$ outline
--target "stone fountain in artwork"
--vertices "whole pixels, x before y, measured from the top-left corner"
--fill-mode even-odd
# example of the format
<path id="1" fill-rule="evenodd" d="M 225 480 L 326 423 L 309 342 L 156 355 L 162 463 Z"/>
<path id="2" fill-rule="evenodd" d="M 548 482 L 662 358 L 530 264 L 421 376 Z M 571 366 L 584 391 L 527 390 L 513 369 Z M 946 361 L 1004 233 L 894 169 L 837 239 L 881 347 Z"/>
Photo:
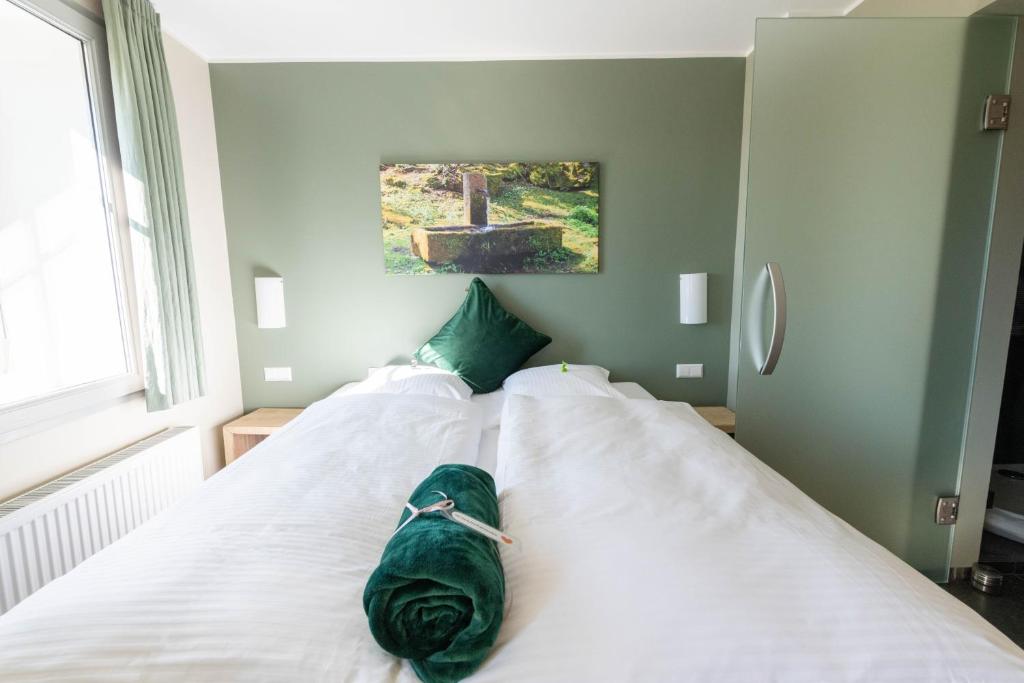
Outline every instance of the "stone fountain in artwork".
<path id="1" fill-rule="evenodd" d="M 538 253 L 556 250 L 562 246 L 562 226 L 539 224 L 533 221 L 491 225 L 488 220 L 489 195 L 486 176 L 481 173 L 468 172 L 463 175 L 464 225 L 440 226 L 414 229 L 411 234 L 411 249 L 415 255 L 432 264 L 455 263 L 471 270 L 483 268 L 501 272 L 507 267 L 517 266 L 526 258 Z"/>

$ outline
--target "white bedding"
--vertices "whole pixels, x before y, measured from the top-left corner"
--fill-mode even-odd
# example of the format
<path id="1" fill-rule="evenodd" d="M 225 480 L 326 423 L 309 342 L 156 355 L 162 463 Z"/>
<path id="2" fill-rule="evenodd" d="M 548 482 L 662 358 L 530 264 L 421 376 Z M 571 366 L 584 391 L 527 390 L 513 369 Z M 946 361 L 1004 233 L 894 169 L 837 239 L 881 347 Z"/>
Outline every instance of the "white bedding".
<path id="1" fill-rule="evenodd" d="M 504 481 L 502 516 L 505 529 L 520 540 L 520 553 L 502 552 L 511 603 L 495 650 L 473 681 L 611 681 L 1024 681 L 1024 653 L 977 614 L 810 499 L 683 404 L 588 397 L 539 399 L 515 395 L 507 400 L 499 449 L 499 475 Z"/>
<path id="2" fill-rule="evenodd" d="M 0 619 L 0 679 L 4 681 L 342 681 L 375 683 L 417 680 L 410 668 L 382 651 L 370 636 L 361 602 L 364 583 L 374 568 L 410 492 L 438 463 L 475 461 L 480 434 L 480 410 L 467 401 L 407 395 L 334 396 L 311 406 L 300 417 L 200 487 L 196 493 L 22 602 Z"/>
<path id="3" fill-rule="evenodd" d="M 1024 681 L 1023 653 L 979 616 L 820 507 L 682 404 L 589 397 L 538 399 L 520 396 L 508 398 L 501 434 L 499 469 L 503 526 L 520 540 L 521 551 L 504 554 L 509 606 L 496 648 L 472 682 L 603 681 Z M 323 400 L 180 503 L 0 617 L 0 681 L 282 681 L 413 682 L 412 669 L 380 650 L 369 633 L 361 604 L 362 591 L 411 489 L 440 462 L 473 462 L 481 436 L 481 412 L 472 402 L 414 396 L 342 395 Z"/>
<path id="4" fill-rule="evenodd" d="M 483 428 L 476 465 L 494 476 L 497 470 L 498 445 L 500 432 L 500 423 L 505 401 L 507 394 L 502 388 L 487 394 L 474 394 L 470 400 L 481 408 Z M 636 399 L 654 400 L 655 397 L 639 384 L 631 382 L 616 382 L 611 385 L 627 398 Z"/>

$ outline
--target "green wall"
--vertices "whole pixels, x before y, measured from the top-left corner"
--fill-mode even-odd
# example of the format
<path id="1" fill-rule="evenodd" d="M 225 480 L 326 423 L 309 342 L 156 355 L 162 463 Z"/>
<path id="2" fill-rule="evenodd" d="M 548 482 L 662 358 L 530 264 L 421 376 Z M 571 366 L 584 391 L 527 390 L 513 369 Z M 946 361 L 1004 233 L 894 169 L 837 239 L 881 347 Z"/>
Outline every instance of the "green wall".
<path id="1" fill-rule="evenodd" d="M 743 58 L 396 64 L 351 63 L 213 64 L 211 73 L 245 407 L 307 405 L 346 381 L 364 377 L 367 367 L 405 358 L 449 317 L 462 298 L 471 275 L 385 276 L 379 211 L 378 164 L 383 161 L 593 160 L 601 163 L 601 266 L 599 274 L 482 276 L 508 308 L 555 339 L 530 364 L 567 360 L 605 365 L 617 380 L 639 381 L 660 398 L 715 405 L 725 401 L 744 76 Z M 289 327 L 273 331 L 256 329 L 253 274 L 269 270 L 284 277 Z M 708 325 L 685 326 L 678 323 L 678 273 L 709 271 Z M 675 380 L 673 366 L 681 361 L 705 364 L 703 380 Z M 293 383 L 264 383 L 263 366 L 292 366 Z"/>

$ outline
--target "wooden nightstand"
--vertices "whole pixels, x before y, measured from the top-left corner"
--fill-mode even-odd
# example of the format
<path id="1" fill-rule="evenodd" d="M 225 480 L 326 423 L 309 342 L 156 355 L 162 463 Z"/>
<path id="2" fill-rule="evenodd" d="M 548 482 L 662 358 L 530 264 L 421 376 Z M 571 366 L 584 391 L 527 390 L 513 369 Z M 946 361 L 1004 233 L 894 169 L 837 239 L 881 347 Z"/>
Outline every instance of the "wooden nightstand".
<path id="1" fill-rule="evenodd" d="M 229 464 L 259 443 L 299 414 L 303 409 L 281 408 L 260 408 L 234 420 L 223 426 L 223 432 L 225 456 L 225 465 Z"/>
<path id="2" fill-rule="evenodd" d="M 694 407 L 698 414 L 717 428 L 731 435 L 735 435 L 735 413 L 726 407 L 722 406 L 705 406 L 703 407 Z"/>

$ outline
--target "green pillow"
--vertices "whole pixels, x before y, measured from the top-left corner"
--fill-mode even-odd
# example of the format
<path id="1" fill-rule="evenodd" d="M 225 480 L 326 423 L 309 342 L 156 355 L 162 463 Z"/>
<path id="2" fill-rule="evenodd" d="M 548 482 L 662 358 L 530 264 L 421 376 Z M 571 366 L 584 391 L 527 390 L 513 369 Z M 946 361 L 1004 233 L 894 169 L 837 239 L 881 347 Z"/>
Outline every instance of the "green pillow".
<path id="1" fill-rule="evenodd" d="M 473 278 L 467 297 L 451 319 L 413 354 L 419 361 L 433 365 L 457 374 L 477 393 L 487 393 L 498 389 L 506 377 L 518 370 L 527 359 L 552 341 L 547 335 L 538 332 L 521 320 L 504 309 L 481 279 Z"/>

